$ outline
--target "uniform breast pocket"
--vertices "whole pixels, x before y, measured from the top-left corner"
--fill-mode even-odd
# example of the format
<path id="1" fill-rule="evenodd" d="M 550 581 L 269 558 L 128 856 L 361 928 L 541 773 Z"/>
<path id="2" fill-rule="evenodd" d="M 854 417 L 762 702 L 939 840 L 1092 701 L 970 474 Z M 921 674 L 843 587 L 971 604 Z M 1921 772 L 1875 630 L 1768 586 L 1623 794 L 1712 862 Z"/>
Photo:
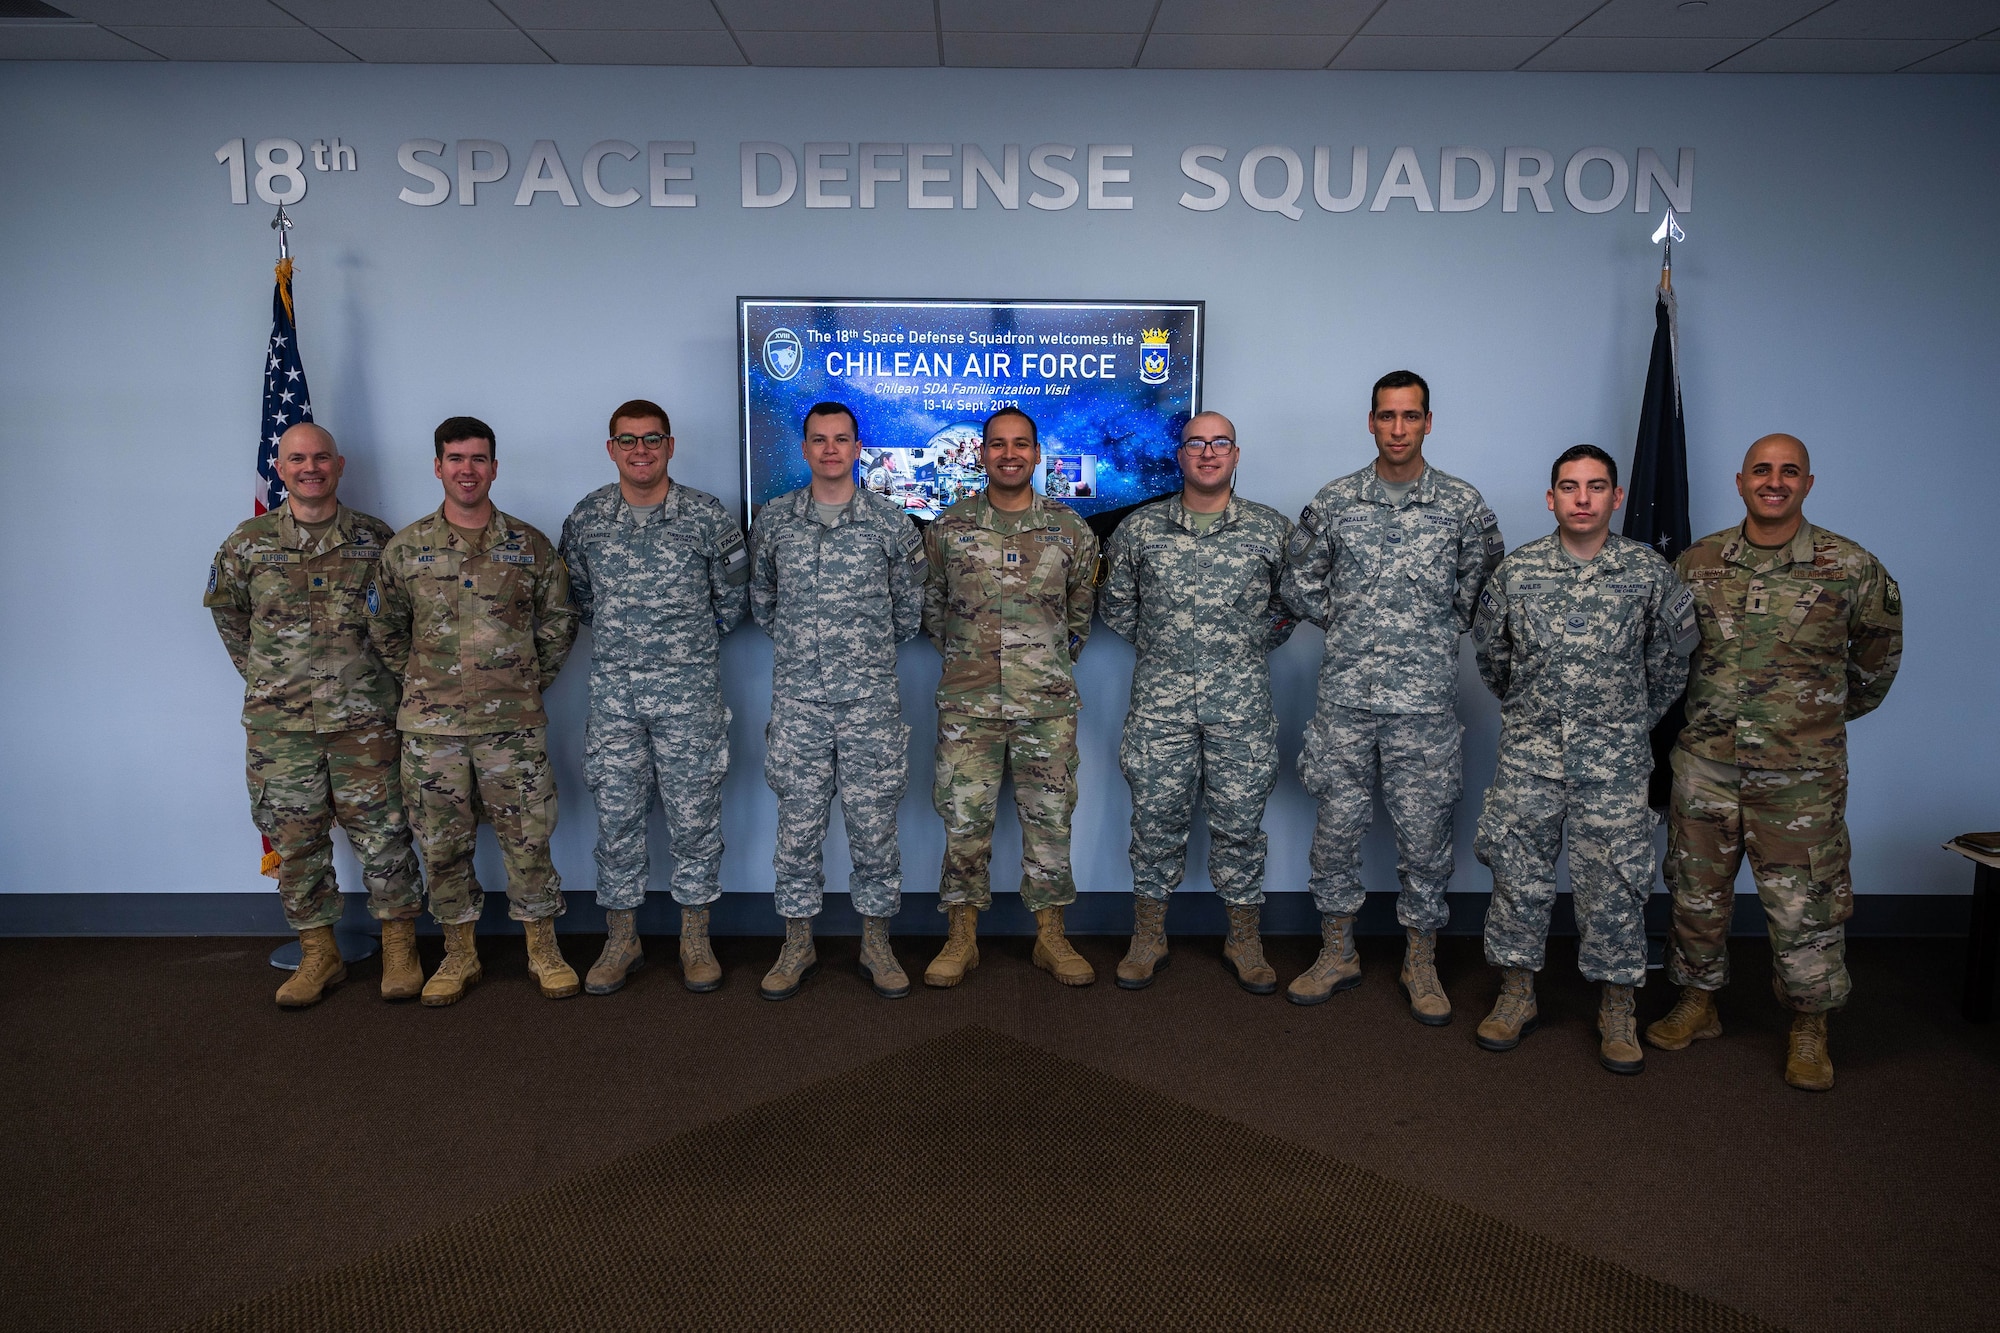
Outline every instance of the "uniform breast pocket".
<path id="1" fill-rule="evenodd" d="M 1067 549 L 1055 543 L 1038 543 L 1028 552 L 1024 552 L 1023 558 L 1032 561 L 1027 582 L 1029 593 L 1036 600 L 1046 604 L 1061 604 L 1066 597 L 1066 581 L 1070 560 Z"/>
<path id="2" fill-rule="evenodd" d="M 1819 651 L 1844 650 L 1847 639 L 1849 602 L 1843 591 L 1834 587 L 1801 581 L 1799 587 L 1788 583 L 1782 586 L 1782 595 L 1790 601 L 1785 627 L 1790 642 L 1797 648 Z"/>

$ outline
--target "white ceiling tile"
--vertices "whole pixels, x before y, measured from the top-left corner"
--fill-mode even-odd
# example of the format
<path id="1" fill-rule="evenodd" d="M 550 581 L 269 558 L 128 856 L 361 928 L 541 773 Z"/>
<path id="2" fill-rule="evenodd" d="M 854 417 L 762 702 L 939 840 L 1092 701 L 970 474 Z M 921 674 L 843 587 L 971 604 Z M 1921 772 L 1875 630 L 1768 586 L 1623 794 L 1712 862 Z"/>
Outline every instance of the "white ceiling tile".
<path id="1" fill-rule="evenodd" d="M 298 21 L 266 0 L 53 0 L 54 6 L 69 14 L 110 27 L 136 26 L 299 27 Z"/>
<path id="2" fill-rule="evenodd" d="M 1528 70 L 1586 72 L 1700 72 L 1728 58 L 1750 45 L 1745 39 L 1728 37 L 1688 38 L 1566 37 L 1557 40 L 1521 67 Z"/>
<path id="3" fill-rule="evenodd" d="M 2000 41 L 1973 41 L 1957 45 L 1908 67 L 1909 72 L 1928 73 L 2000 73 Z"/>
<path id="4" fill-rule="evenodd" d="M 1139 61 L 1141 68 L 1276 70 L 1324 68 L 1339 49 L 1344 38 L 1336 35 L 1204 34 L 1155 33 L 1147 40 Z"/>
<path id="5" fill-rule="evenodd" d="M 1331 64 L 1334 69 L 1466 71 L 1471 70 L 1512 70 L 1537 52 L 1549 39 L 1540 36 L 1462 37 L 1362 36 L 1351 39 Z"/>
<path id="6" fill-rule="evenodd" d="M 174 61 L 341 62 L 352 62 L 357 58 L 314 30 L 300 26 L 289 28 L 255 27 L 171 27 L 128 25 L 114 30 Z"/>
<path id="7" fill-rule="evenodd" d="M 883 31 L 926 32 L 935 35 L 935 14 L 930 0 L 717 0 L 716 6 L 732 28 L 768 31 Z"/>
<path id="8" fill-rule="evenodd" d="M 656 31 L 723 30 L 723 24 L 710 0 L 492 0 L 499 10 L 524 29 L 537 30 Z"/>
<path id="9" fill-rule="evenodd" d="M 751 63 L 758 66 L 867 68 L 874 67 L 935 67 L 938 63 L 937 39 L 933 32 L 782 32 L 739 30 L 736 35 Z"/>
<path id="10" fill-rule="evenodd" d="M 398 29 L 511 29 L 512 23 L 488 0 L 284 0 L 285 9 L 303 22 L 315 28 Z"/>
<path id="11" fill-rule="evenodd" d="M 1137 34 L 1010 34 L 950 32 L 944 34 L 945 64 L 956 67 L 1057 68 L 1128 68 L 1137 56 L 1140 39 Z"/>
<path id="12" fill-rule="evenodd" d="M 1370 36 L 1485 36 L 1560 35 L 1603 4 L 1601 0 L 1439 0 L 1387 0 L 1360 31 Z"/>
<path id="13" fill-rule="evenodd" d="M 1782 32 L 1782 38 L 1873 38 L 1912 39 L 1942 37 L 1963 39 L 1977 37 L 2000 26 L 2000 5 L 1993 0 L 1837 0 Z"/>
<path id="14" fill-rule="evenodd" d="M 1151 30 L 1154 35 L 1206 33 L 1351 35 L 1376 8 L 1380 0 L 1164 0 Z"/>
<path id="15" fill-rule="evenodd" d="M 1569 31 L 1569 37 L 1728 38 L 1756 39 L 1769 36 L 1825 4 L 1828 0 L 1710 0 L 1692 8 L 1686 0 L 1612 0 Z"/>
<path id="16" fill-rule="evenodd" d="M 1144 33 L 1157 7 L 1157 0 L 1011 0 L 1007 3 L 991 3 L 987 0 L 941 0 L 939 12 L 945 32 L 1014 33 Z"/>
<path id="17" fill-rule="evenodd" d="M 572 64 L 741 66 L 746 63 L 735 42 L 726 31 L 540 30 L 529 30 L 529 35 L 559 63 Z"/>
<path id="18" fill-rule="evenodd" d="M 159 56 L 105 29 L 87 23 L 0 23 L 0 60 L 159 60 Z"/>
<path id="19" fill-rule="evenodd" d="M 539 64 L 550 63 L 549 56 L 518 30 L 472 29 L 466 30 L 354 28 L 326 28 L 325 35 L 370 63 L 474 63 Z"/>
<path id="20" fill-rule="evenodd" d="M 1726 72 L 1822 73 L 1890 72 L 1929 57 L 1953 45 L 1949 40 L 1875 40 L 1841 39 L 1802 40 L 1775 38 L 1759 42 L 1716 68 Z"/>

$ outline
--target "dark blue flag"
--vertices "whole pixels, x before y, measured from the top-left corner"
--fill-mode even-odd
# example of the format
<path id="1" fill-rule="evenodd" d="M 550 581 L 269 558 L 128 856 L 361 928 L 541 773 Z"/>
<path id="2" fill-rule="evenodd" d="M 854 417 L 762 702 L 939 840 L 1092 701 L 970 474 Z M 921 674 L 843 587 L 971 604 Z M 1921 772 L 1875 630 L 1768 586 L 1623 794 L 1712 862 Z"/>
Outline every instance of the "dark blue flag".
<path id="1" fill-rule="evenodd" d="M 292 262 L 288 257 L 277 264 L 273 301 L 272 330 L 266 351 L 260 435 L 256 456 L 255 514 L 263 514 L 283 503 L 287 493 L 275 470 L 276 447 L 284 431 L 292 425 L 313 421 L 307 386 L 299 354 L 291 288 Z"/>
<path id="2" fill-rule="evenodd" d="M 1664 280 L 1657 292 L 1654 337 L 1627 496 L 1624 536 L 1645 543 L 1670 562 L 1691 544 L 1684 419 L 1676 365 L 1677 337 L 1676 302 Z M 1685 722 L 1683 701 L 1678 699 L 1651 733 L 1654 766 L 1649 787 L 1650 804 L 1665 808 L 1671 787 L 1670 753 Z"/>

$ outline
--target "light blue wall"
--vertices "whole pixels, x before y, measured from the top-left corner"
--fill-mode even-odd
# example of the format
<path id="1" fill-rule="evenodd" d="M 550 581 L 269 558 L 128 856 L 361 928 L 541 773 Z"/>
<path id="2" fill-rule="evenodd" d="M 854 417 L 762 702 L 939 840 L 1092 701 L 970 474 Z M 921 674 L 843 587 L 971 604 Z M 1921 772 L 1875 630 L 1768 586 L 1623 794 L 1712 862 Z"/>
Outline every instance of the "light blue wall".
<path id="1" fill-rule="evenodd" d="M 344 498 L 401 525 L 437 504 L 427 434 L 446 414 L 477 413 L 500 433 L 498 504 L 553 534 L 575 498 L 611 477 L 600 443 L 607 407 L 636 394 L 669 404 L 680 441 L 675 478 L 737 501 L 733 301 L 738 294 L 1203 298 L 1208 302 L 1207 401 L 1239 424 L 1244 493 L 1295 513 L 1324 480 L 1367 462 L 1366 386 L 1387 368 L 1419 368 L 1437 393 L 1433 461 L 1483 488 L 1514 545 L 1545 530 L 1545 466 L 1564 445 L 1589 439 L 1629 458 L 1650 335 L 1654 214 L 1580 215 L 1561 200 L 1562 162 L 1585 144 L 1698 150 L 1695 198 L 1676 268 L 1696 533 L 1738 516 L 1729 475 L 1752 437 L 1786 429 L 1812 445 L 1819 481 L 1808 516 L 1873 548 L 1901 580 L 1910 624 L 1905 669 L 1888 704 L 1853 734 L 1856 883 L 1865 893 L 1958 892 L 1966 875 L 1938 842 L 2000 821 L 1993 556 L 2000 271 L 1991 229 L 2000 211 L 2000 81 L 1990 77 L 1854 77 L 1074 73 L 27 64 L 0 66 L 0 568 L 8 637 L 0 662 L 7 762 L 0 770 L 0 891 L 265 891 L 244 798 L 236 680 L 198 603 L 210 553 L 245 513 L 273 246 L 265 203 L 232 208 L 214 149 L 236 136 L 340 137 L 361 155 L 356 174 L 312 174 L 296 214 L 301 343 L 318 413 L 351 458 Z M 909 212 L 895 186 L 872 212 L 738 207 L 738 141 L 910 141 L 1137 144 L 1131 211 Z M 1202 143 L 1312 147 L 1415 147 L 1432 177 L 1440 145 L 1544 146 L 1557 156 L 1555 213 L 1319 212 L 1291 221 L 1234 204 L 1213 214 L 1181 209 L 1180 149 Z M 694 139 L 695 209 L 510 206 L 531 141 L 555 138 L 572 173 L 597 140 Z M 1131 654 L 1101 628 L 1079 667 L 1086 708 L 1075 864 L 1085 890 L 1125 890 L 1127 795 L 1114 760 Z M 750 628 L 725 645 L 735 755 L 726 795 L 728 888 L 767 891 L 774 805 L 760 778 L 770 647 Z M 417 137 L 505 141 L 515 173 L 474 207 L 399 204 L 396 145 Z M 593 817 L 579 769 L 587 638 L 551 696 L 563 810 L 554 856 L 571 888 L 590 884 Z M 943 839 L 927 800 L 935 654 L 919 643 L 903 654 L 904 706 L 916 732 L 903 836 L 911 888 L 933 887 Z M 1460 710 L 1468 728 L 1468 798 L 1460 815 L 1460 888 L 1488 885 L 1468 847 L 1498 723 L 1467 659 Z M 1303 888 L 1312 805 L 1288 775 L 1269 808 L 1271 888 Z M 1318 633 L 1306 629 L 1274 659 L 1287 760 L 1311 711 Z M 1381 830 L 1371 842 L 1370 886 L 1394 883 Z M 1017 872 L 1010 831 L 995 868 L 1004 888 Z"/>

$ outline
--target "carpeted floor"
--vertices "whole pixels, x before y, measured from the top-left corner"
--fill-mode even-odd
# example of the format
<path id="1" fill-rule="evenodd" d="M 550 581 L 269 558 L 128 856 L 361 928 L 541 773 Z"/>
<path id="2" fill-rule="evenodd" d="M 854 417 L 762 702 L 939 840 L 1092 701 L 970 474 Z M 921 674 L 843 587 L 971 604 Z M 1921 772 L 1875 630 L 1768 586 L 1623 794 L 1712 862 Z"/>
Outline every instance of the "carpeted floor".
<path id="1" fill-rule="evenodd" d="M 908 1073 L 970 1026 L 992 1030 L 999 1049 L 1101 1092 L 1074 1102 L 1075 1135 L 1053 1150 L 1067 1172 L 1138 1162 L 1091 1176 L 1082 1197 L 1044 1200 L 1063 1242 L 1047 1258 L 1079 1284 L 1124 1267 L 1116 1221 L 1188 1185 L 1151 1150 L 1118 1141 L 1133 1109 L 1216 1136 L 1240 1162 L 1252 1144 L 1292 1165 L 1246 1184 L 1157 1233 L 1187 1238 L 1200 1219 L 1248 1214 L 1258 1229 L 1185 1249 L 1186 1274 L 1226 1272 L 1251 1295 L 1325 1260 L 1328 1230 L 1360 1195 L 1309 1183 L 1378 1178 L 1383 1192 L 1534 1246 L 1692 1294 L 1689 1311 L 1732 1309 L 1790 1329 L 1982 1329 L 2000 1319 L 2000 1035 L 1957 1017 L 1962 946 L 1946 941 L 1855 940 L 1856 1003 L 1833 1027 L 1840 1086 L 1823 1097 L 1791 1091 L 1778 1078 L 1785 1022 L 1764 985 L 1769 961 L 1756 940 L 1737 945 L 1738 984 L 1722 997 L 1726 1034 L 1621 1080 L 1595 1067 L 1592 992 L 1573 975 L 1573 944 L 1558 943 L 1542 990 L 1546 1026 L 1510 1056 L 1479 1052 L 1469 1034 L 1494 984 L 1471 939 L 1447 939 L 1441 963 L 1460 1017 L 1436 1031 L 1410 1021 L 1395 983 L 1397 941 L 1364 939 L 1365 985 L 1314 1010 L 1242 994 L 1219 966 L 1215 940 L 1177 940 L 1175 964 L 1150 991 L 1062 990 L 1027 964 L 1028 940 L 993 940 L 965 987 L 883 1003 L 852 970 L 853 940 L 823 941 L 824 970 L 796 1000 L 771 1005 L 754 993 L 776 941 L 724 941 L 725 989 L 700 997 L 679 988 L 668 939 L 649 942 L 657 964 L 616 997 L 542 1002 L 527 979 L 518 938 L 487 944 L 488 981 L 459 1007 L 433 1011 L 376 1000 L 373 963 L 315 1010 L 278 1012 L 261 941 L 0 940 L 0 1326 L 151 1329 L 191 1322 L 338 1270 L 387 1272 L 411 1242 L 531 1213 L 530 1191 L 589 1213 L 583 1175 L 628 1157 L 659 1163 L 796 1111 L 875 1060 Z M 870 1150 L 864 1125 L 803 1114 L 762 1169 L 856 1157 L 877 1191 L 822 1254 L 881 1233 L 915 1272 L 934 1262 L 941 1294 L 1004 1290 L 1011 1266 L 980 1252 L 979 1231 L 924 1236 L 913 1220 L 936 1216 L 935 1140 L 891 1122 Z M 765 1250 L 700 1281 L 739 1284 L 747 1308 L 691 1312 L 688 1322 L 865 1322 L 865 1309 L 812 1313 L 785 1303 L 810 1287 L 743 1286 L 748 1274 L 784 1271 L 786 1255 Z M 1022 1141 L 993 1122 L 1013 1105 L 971 1101 L 963 1112 L 968 1179 L 992 1182 Z M 729 1215 L 752 1236 L 769 1203 L 747 1165 L 687 1220 Z M 1305 966 L 1314 941 L 1282 938 L 1270 950 L 1283 977 Z M 1081 947 L 1107 977 L 1123 941 L 1092 938 Z M 573 1236 L 560 1261 L 588 1273 L 595 1257 Z M 632 1262 L 598 1261 L 603 1283 L 631 1280 Z M 1671 1001 L 1658 984 L 1642 997 L 1642 1018 Z M 1426 1291 L 1468 1281 L 1454 1261 Z M 578 937 L 569 953 L 587 963 L 597 941 Z M 921 964 L 924 941 L 902 941 L 905 962 Z"/>

